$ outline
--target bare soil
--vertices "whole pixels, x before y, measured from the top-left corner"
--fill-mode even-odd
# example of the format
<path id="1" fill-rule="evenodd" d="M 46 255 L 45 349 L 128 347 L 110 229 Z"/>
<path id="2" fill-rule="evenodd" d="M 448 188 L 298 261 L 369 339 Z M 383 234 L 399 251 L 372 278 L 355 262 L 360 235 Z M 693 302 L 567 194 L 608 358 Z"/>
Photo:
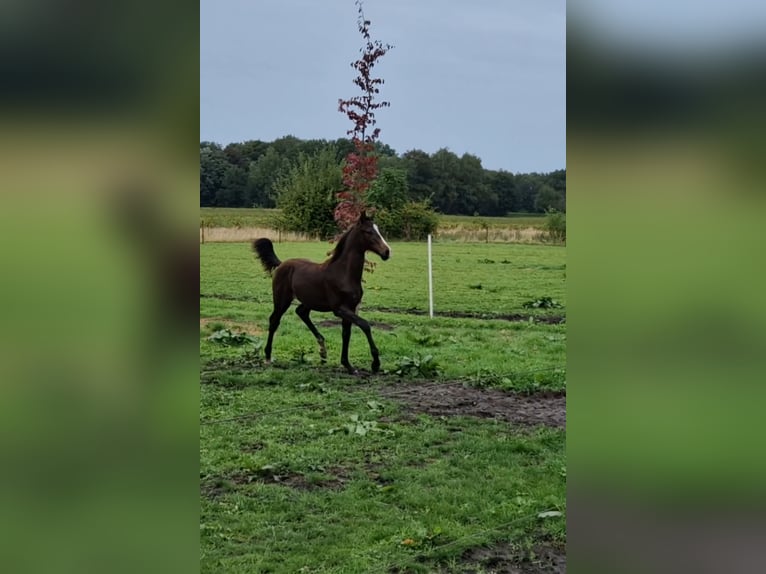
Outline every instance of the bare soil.
<path id="1" fill-rule="evenodd" d="M 414 414 L 426 414 L 434 416 L 467 416 L 496 419 L 523 426 L 537 426 L 541 425 L 564 428 L 566 421 L 566 396 L 564 392 L 545 392 L 533 394 L 510 393 L 494 389 L 480 389 L 454 383 L 436 384 L 408 384 L 404 385 L 388 386 L 383 388 L 382 396 L 404 403 L 407 412 Z"/>
<path id="2" fill-rule="evenodd" d="M 277 484 L 300 490 L 309 490 L 324 489 L 341 490 L 349 480 L 348 472 L 342 468 L 333 468 L 326 472 L 332 477 L 310 481 L 304 474 L 278 471 L 254 471 L 240 470 L 224 476 L 210 477 L 201 481 L 200 485 L 202 494 L 208 498 L 215 498 L 237 490 L 241 486 L 254 483 L 267 484 Z"/>
<path id="3" fill-rule="evenodd" d="M 565 315 L 539 316 L 528 314 L 512 314 L 453 311 L 435 311 L 433 315 L 437 317 L 460 318 L 469 318 L 489 320 L 501 320 L 515 322 L 526 322 L 531 320 L 536 323 L 555 324 L 565 323 L 566 319 Z M 427 315 L 428 311 L 416 308 L 402 309 L 398 308 L 376 307 L 366 308 L 371 311 L 409 315 Z"/>
<path id="4" fill-rule="evenodd" d="M 548 544 L 539 544 L 534 547 L 530 555 L 523 557 L 510 544 L 503 543 L 488 547 L 482 547 L 470 549 L 461 556 L 461 573 L 466 574 L 480 572 L 490 574 L 564 574 L 566 570 L 566 558 L 565 547 Z"/>
<path id="5" fill-rule="evenodd" d="M 221 476 L 209 476 L 200 481 L 201 493 L 208 498 L 215 498 L 237 490 L 242 486 L 254 483 L 267 484 L 276 484 L 300 490 L 316 490 L 321 489 L 342 490 L 351 479 L 351 469 L 341 466 L 335 466 L 322 471 L 323 478 L 308 478 L 302 473 L 292 473 L 285 470 L 247 470 L 243 469 Z M 381 486 L 389 484 L 390 480 L 381 476 L 380 471 L 385 467 L 379 462 L 368 462 L 362 467 L 370 480 Z M 244 451 L 254 452 L 263 448 L 263 443 L 254 443 L 242 446 Z"/>

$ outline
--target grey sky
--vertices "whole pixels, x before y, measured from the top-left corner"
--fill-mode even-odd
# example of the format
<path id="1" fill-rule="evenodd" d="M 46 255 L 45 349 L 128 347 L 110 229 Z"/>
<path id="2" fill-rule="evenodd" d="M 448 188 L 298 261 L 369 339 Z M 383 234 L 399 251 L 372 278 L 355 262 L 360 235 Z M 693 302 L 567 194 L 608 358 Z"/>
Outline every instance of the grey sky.
<path id="1" fill-rule="evenodd" d="M 385 80 L 380 96 L 392 104 L 377 114 L 382 140 L 400 153 L 416 148 L 432 153 L 443 146 L 460 155 L 466 151 L 480 157 L 486 168 L 525 172 L 546 172 L 565 167 L 566 77 L 565 58 L 566 10 L 564 0 L 365 0 L 365 15 L 371 22 L 372 38 L 396 45 L 373 71 Z M 358 95 L 350 62 L 357 58 L 362 41 L 356 27 L 356 9 L 353 0 L 201 0 L 201 139 L 224 144 L 252 139 L 268 141 L 290 134 L 306 139 L 344 137 L 352 122 L 337 111 L 338 99 Z"/>

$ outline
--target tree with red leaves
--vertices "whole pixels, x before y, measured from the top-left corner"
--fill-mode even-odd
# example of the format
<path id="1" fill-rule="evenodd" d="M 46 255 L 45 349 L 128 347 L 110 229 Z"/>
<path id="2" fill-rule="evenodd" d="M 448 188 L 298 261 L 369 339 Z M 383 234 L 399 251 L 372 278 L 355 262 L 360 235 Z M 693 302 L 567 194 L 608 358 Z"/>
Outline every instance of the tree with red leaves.
<path id="1" fill-rule="evenodd" d="M 361 90 L 363 94 L 346 100 L 339 98 L 339 111 L 346 114 L 353 123 L 353 128 L 347 131 L 354 145 L 354 151 L 348 154 L 343 169 L 343 180 L 344 190 L 336 194 L 339 201 L 334 213 L 335 221 L 342 230 L 346 230 L 355 222 L 366 208 L 366 195 L 378 172 L 378 157 L 375 151 L 375 145 L 379 138 L 380 130 L 376 126 L 375 111 L 383 107 L 389 107 L 390 103 L 386 101 L 375 101 L 384 79 L 372 77 L 373 66 L 394 46 L 371 39 L 370 30 L 371 22 L 364 17 L 362 0 L 356 0 L 358 16 L 358 29 L 366 44 L 360 49 L 361 57 L 350 64 L 359 74 L 353 81 Z"/>

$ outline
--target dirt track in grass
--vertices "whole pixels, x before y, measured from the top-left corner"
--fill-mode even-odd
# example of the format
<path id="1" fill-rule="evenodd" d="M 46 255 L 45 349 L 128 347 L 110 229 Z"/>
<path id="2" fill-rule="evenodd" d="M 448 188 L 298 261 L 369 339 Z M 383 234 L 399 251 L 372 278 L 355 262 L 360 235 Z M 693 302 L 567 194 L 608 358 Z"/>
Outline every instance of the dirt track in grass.
<path id="1" fill-rule="evenodd" d="M 457 318 L 491 320 L 498 320 L 514 322 L 526 322 L 531 320 L 536 323 L 553 324 L 562 324 L 566 322 L 566 315 L 551 315 L 545 316 L 522 313 L 507 314 L 501 313 L 488 313 L 464 311 L 436 311 L 433 316 L 448 318 Z M 373 312 L 420 316 L 429 315 L 427 310 L 412 308 L 402 308 L 367 306 L 361 306 L 360 312 Z M 238 295 L 201 293 L 199 298 L 211 298 L 225 300 L 256 302 L 260 302 L 259 298 L 243 295 Z M 265 303 L 270 305 L 270 300 Z"/>
<path id="2" fill-rule="evenodd" d="M 564 392 L 544 392 L 532 394 L 512 393 L 494 389 L 480 389 L 453 383 L 435 384 L 409 384 L 383 387 L 381 395 L 403 404 L 406 412 L 412 414 L 427 414 L 433 416 L 467 416 L 496 419 L 523 426 L 537 426 L 541 425 L 564 428 L 566 421 L 566 396 Z"/>
<path id="3" fill-rule="evenodd" d="M 533 554 L 522 559 L 517 551 L 510 544 L 502 543 L 489 547 L 480 547 L 467 550 L 461 557 L 460 562 L 461 574 L 487 573 L 506 574 L 564 574 L 566 570 L 566 555 L 564 547 L 545 543 L 536 545 L 532 550 Z"/>

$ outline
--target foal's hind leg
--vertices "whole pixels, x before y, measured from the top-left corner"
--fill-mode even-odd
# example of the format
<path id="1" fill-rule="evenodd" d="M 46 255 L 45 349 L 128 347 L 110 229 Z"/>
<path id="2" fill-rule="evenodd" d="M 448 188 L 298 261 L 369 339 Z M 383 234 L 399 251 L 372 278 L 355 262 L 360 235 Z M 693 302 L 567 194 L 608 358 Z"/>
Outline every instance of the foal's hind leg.
<path id="1" fill-rule="evenodd" d="M 319 332 L 313 323 L 310 318 L 310 310 L 305 304 L 300 304 L 296 309 L 297 314 L 307 326 L 318 342 L 320 350 L 320 358 L 322 363 L 325 363 L 327 358 L 327 354 L 324 337 Z"/>
<path id="2" fill-rule="evenodd" d="M 271 362 L 272 344 L 274 335 L 279 326 L 282 317 L 289 307 L 292 301 L 292 295 L 288 292 L 283 292 L 279 297 L 277 292 L 274 295 L 274 309 L 269 319 L 269 332 L 267 342 L 264 351 L 265 359 L 267 363 Z"/>

